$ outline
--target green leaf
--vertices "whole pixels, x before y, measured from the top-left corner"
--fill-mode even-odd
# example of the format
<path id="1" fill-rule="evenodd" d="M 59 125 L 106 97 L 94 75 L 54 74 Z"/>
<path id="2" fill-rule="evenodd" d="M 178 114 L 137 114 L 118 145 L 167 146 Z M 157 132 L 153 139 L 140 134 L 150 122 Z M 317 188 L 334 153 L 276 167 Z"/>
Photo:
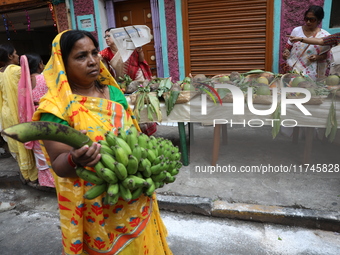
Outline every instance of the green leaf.
<path id="1" fill-rule="evenodd" d="M 162 114 L 160 109 L 160 105 L 158 97 L 149 95 L 148 96 L 152 110 L 155 114 L 157 118 L 157 121 L 160 122 L 162 121 Z"/>
<path id="2" fill-rule="evenodd" d="M 180 93 L 180 91 L 170 91 L 169 96 L 168 94 L 165 98 L 164 97 L 166 106 L 167 112 L 167 116 L 169 116 L 174 107 L 175 104 Z"/>
<path id="3" fill-rule="evenodd" d="M 158 93 L 158 97 L 160 97 L 164 94 L 162 93 L 168 92 L 171 88 L 172 86 L 171 77 L 167 78 L 166 78 L 162 80 L 161 81 L 159 85 L 157 95 Z"/>
<path id="4" fill-rule="evenodd" d="M 210 96 L 210 97 L 213 101 L 215 105 L 216 104 L 216 100 L 212 93 L 206 89 L 204 88 L 202 88 L 202 92 L 203 91 Z"/>
<path id="5" fill-rule="evenodd" d="M 145 95 L 147 93 L 142 92 L 137 95 L 135 104 L 134 109 L 134 114 L 137 120 L 139 121 L 140 119 L 140 114 L 143 109 L 144 109 L 144 105 Z"/>

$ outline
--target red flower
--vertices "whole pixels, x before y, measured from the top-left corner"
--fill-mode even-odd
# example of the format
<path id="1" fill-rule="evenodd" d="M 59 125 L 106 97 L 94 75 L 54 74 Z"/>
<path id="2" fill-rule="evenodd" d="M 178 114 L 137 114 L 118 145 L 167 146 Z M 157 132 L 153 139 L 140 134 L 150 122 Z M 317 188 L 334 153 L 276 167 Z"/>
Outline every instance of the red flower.
<path id="1" fill-rule="evenodd" d="M 102 207 L 97 202 L 95 203 L 92 205 L 91 204 L 91 209 L 97 216 L 103 212 Z"/>
<path id="2" fill-rule="evenodd" d="M 88 222 L 93 223 L 95 222 L 95 219 L 93 217 L 89 216 L 87 216 L 86 219 Z"/>
<path id="3" fill-rule="evenodd" d="M 140 218 L 138 217 L 131 217 L 130 219 L 130 223 L 129 223 L 131 227 L 135 227 L 138 226 L 139 222 L 140 224 Z"/>
<path id="4" fill-rule="evenodd" d="M 71 219 L 71 224 L 76 225 L 78 225 L 78 221 L 73 217 Z"/>
<path id="5" fill-rule="evenodd" d="M 100 220 L 99 223 L 102 227 L 103 226 L 105 225 L 105 220 L 103 219 L 104 220 Z"/>
<path id="6" fill-rule="evenodd" d="M 78 216 L 82 217 L 84 211 L 86 211 L 86 209 L 87 209 L 85 204 L 80 204 L 82 205 L 77 206 L 75 211 Z"/>
<path id="7" fill-rule="evenodd" d="M 94 240 L 94 245 L 99 249 L 101 249 L 105 247 L 105 243 L 98 237 Z"/>
<path id="8" fill-rule="evenodd" d="M 109 233 L 108 236 L 111 242 L 114 240 L 114 236 L 116 236 L 112 233 Z"/>
<path id="9" fill-rule="evenodd" d="M 95 138 L 95 142 L 96 140 L 97 142 L 101 140 L 105 140 L 105 138 L 104 137 L 100 135 L 101 136 L 96 136 Z"/>
<path id="10" fill-rule="evenodd" d="M 71 245 L 70 250 L 77 254 L 78 252 L 79 254 L 80 249 L 81 251 L 83 247 L 83 243 L 79 240 L 78 240 L 72 244 Z"/>
<path id="11" fill-rule="evenodd" d="M 149 210 L 149 206 L 144 206 L 142 209 L 142 214 L 141 212 L 142 216 L 146 216 L 147 215 Z"/>
<path id="12" fill-rule="evenodd" d="M 118 232 L 124 233 L 127 232 L 128 229 L 124 226 L 123 227 L 119 226 L 117 226 L 116 229 L 117 233 Z"/>
<path id="13" fill-rule="evenodd" d="M 87 232 L 84 233 L 84 238 L 87 243 L 89 244 L 91 242 L 91 238 Z"/>

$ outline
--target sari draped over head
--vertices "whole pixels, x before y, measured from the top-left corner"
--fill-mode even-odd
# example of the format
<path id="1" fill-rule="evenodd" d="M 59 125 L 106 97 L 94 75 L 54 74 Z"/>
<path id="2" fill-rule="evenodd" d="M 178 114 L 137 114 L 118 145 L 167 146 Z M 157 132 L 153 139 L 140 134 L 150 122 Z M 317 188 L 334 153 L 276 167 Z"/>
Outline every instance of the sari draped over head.
<path id="1" fill-rule="evenodd" d="M 54 173 L 59 206 L 63 249 L 65 254 L 133 254 L 152 254 L 156 255 L 167 254 L 172 254 L 166 243 L 166 230 L 159 215 L 157 202 L 155 196 L 149 197 L 143 195 L 136 199 L 126 202 L 120 198 L 116 204 L 112 206 L 102 204 L 106 193 L 92 200 L 83 199 L 84 193 L 94 185 L 79 178 L 65 178 L 59 177 Z M 78 130 L 87 130 L 87 135 L 94 141 L 104 140 L 106 131 L 117 133 L 119 127 L 127 129 L 133 124 L 138 125 L 130 108 L 124 109 L 123 105 L 107 99 L 77 95 L 72 93 L 65 71 L 62 59 L 59 41 L 62 33 L 56 36 L 52 44 L 52 55 L 44 70 L 44 76 L 49 89 L 47 93 L 42 99 L 33 119 L 39 121 L 41 113 L 51 113 L 63 120 L 67 121 L 70 126 Z M 101 62 L 99 79 L 100 83 L 105 85 L 119 87 L 103 64 Z M 93 168 L 86 167 L 92 171 Z"/>
<path id="2" fill-rule="evenodd" d="M 329 63 L 331 55 L 329 54 L 330 46 L 311 45 L 301 42 L 291 43 L 288 39 L 286 47 L 291 51 L 289 58 L 287 60 L 287 64 L 294 70 L 298 72 L 302 72 L 303 74 L 307 75 L 314 80 L 317 78 L 323 78 L 328 75 L 329 69 Z M 306 38 L 306 37 L 301 26 L 293 29 L 291 36 L 295 36 L 299 37 Z M 324 53 L 327 53 L 327 59 L 320 61 L 310 61 L 309 58 L 312 55 L 320 55 Z M 322 38 L 330 34 L 326 31 L 322 29 L 312 37 L 318 38 Z"/>
<path id="3" fill-rule="evenodd" d="M 14 125 L 19 124 L 18 99 L 18 93 L 21 93 L 20 89 L 18 92 L 18 85 L 21 75 L 21 70 L 20 66 L 14 65 L 8 65 L 4 72 L 0 72 L 0 96 L 2 100 L 0 105 L 1 117 L 1 125 L 3 130 L 9 127 Z M 10 138 L 4 137 L 8 144 L 9 149 L 11 153 L 18 163 L 22 177 L 26 180 L 33 181 L 37 180 L 38 176 L 38 172 L 35 163 L 34 157 L 32 151 L 25 148 L 24 144 Z"/>
<path id="4" fill-rule="evenodd" d="M 20 123 L 30 122 L 35 111 L 33 91 L 32 87 L 31 78 L 27 57 L 23 54 L 20 59 L 21 72 L 21 76 L 18 85 L 18 103 L 19 119 Z M 29 141 L 24 144 L 26 149 L 33 150 L 36 166 L 38 170 L 38 175 L 39 185 L 42 186 L 54 187 L 54 181 L 42 150 L 39 141 Z M 38 82 L 34 89 L 36 93 L 37 90 L 42 91 L 39 98 L 45 94 L 46 90 L 39 89 L 42 84 L 45 88 L 47 86 Z"/>

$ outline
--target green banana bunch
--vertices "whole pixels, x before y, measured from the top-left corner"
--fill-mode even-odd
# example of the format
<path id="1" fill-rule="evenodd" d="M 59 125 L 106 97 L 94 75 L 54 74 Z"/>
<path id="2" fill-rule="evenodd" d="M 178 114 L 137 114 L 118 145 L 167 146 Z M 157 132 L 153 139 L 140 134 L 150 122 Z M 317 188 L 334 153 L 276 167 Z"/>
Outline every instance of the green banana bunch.
<path id="1" fill-rule="evenodd" d="M 84 198 L 89 199 L 93 199 L 103 195 L 105 204 L 112 205 L 116 204 L 119 198 L 128 201 L 136 199 L 143 194 L 151 197 L 155 190 L 175 181 L 182 165 L 180 161 L 181 155 L 177 146 L 174 146 L 170 140 L 159 137 L 149 136 L 139 132 L 135 126 L 132 126 L 128 129 L 118 128 L 117 136 L 114 132 L 110 131 L 105 134 L 105 140 L 98 141 L 101 145 L 101 159 L 94 167 L 94 172 L 83 167 L 78 167 L 76 170 L 77 175 L 82 179 L 93 184 L 91 188 L 85 192 Z M 93 143 L 89 137 L 76 130 L 71 127 L 56 123 L 50 122 L 39 121 L 19 124 L 8 128 L 2 131 L 2 134 L 12 138 L 23 143 L 35 140 L 51 140 L 64 143 L 75 148 L 79 148 L 87 144 L 89 146 Z"/>

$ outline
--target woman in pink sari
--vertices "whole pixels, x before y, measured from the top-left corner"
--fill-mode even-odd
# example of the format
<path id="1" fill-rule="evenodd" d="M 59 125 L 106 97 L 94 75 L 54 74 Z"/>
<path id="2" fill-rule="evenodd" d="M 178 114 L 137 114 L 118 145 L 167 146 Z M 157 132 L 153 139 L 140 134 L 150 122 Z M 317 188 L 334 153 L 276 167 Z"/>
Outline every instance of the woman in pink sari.
<path id="1" fill-rule="evenodd" d="M 43 61 L 39 55 L 34 53 L 26 54 L 21 57 L 20 61 L 21 69 L 21 76 L 18 87 L 18 97 L 19 117 L 20 123 L 32 121 L 33 114 L 38 107 L 40 99 L 48 90 L 45 81 L 44 76 L 40 73 L 43 71 L 44 67 Z M 38 170 L 38 181 L 40 186 L 55 187 L 53 177 L 50 171 L 44 155 L 42 151 L 41 147 L 38 141 L 33 141 L 25 143 L 25 148 L 33 150 L 36 163 L 36 166 Z"/>

